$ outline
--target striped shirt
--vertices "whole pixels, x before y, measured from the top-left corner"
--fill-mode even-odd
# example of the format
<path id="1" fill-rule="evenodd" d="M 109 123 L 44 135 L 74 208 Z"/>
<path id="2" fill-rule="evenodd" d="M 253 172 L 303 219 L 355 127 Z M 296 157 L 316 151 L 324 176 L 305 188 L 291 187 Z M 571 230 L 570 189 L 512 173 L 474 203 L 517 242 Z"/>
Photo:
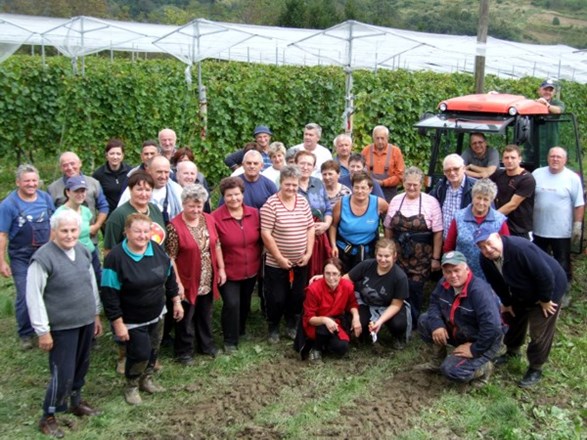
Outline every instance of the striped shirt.
<path id="1" fill-rule="evenodd" d="M 291 261 L 296 261 L 302 258 L 307 249 L 308 237 L 308 229 L 313 228 L 314 224 L 309 204 L 303 196 L 296 195 L 296 200 L 293 210 L 288 210 L 280 200 L 277 194 L 273 194 L 262 207 L 260 211 L 261 223 L 261 229 L 265 231 L 270 231 L 275 241 L 277 246 L 283 257 Z M 270 266 L 278 268 L 279 265 L 271 253 L 267 253 L 266 264 Z"/>

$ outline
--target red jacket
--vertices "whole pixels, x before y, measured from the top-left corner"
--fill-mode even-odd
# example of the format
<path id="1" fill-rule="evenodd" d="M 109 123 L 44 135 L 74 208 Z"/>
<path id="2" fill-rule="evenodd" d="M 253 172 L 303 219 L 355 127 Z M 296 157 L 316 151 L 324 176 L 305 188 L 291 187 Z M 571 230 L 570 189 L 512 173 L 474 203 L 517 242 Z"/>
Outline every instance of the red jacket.
<path id="1" fill-rule="evenodd" d="M 350 312 L 351 308 L 359 308 L 355 297 L 354 288 L 352 281 L 345 279 L 341 279 L 339 284 L 334 291 L 330 289 L 323 278 L 309 285 L 306 289 L 306 297 L 304 301 L 303 322 L 304 331 L 308 339 L 315 340 L 316 336 L 316 327 L 309 323 L 310 319 L 314 317 L 329 317 L 335 320 L 339 326 L 338 338 L 344 341 L 349 341 L 350 337 L 341 324 L 341 317 L 346 312 Z"/>
<path id="2" fill-rule="evenodd" d="M 238 281 L 248 279 L 257 276 L 260 269 L 261 261 L 262 243 L 260 235 L 260 223 L 258 210 L 249 206 L 243 205 L 243 217 L 240 223 L 232 217 L 226 205 L 222 205 L 211 214 L 215 221 L 222 249 L 224 260 L 227 279 L 233 281 Z"/>

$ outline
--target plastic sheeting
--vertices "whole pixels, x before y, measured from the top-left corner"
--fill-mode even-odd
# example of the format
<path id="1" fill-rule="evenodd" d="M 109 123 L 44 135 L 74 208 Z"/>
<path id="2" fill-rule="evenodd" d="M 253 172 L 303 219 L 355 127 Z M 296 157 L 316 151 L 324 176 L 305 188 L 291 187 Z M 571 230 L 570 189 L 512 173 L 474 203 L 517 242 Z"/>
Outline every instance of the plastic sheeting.
<path id="1" fill-rule="evenodd" d="M 345 38 L 311 29 L 297 29 L 213 22 L 205 20 L 198 21 L 233 31 L 224 33 L 232 37 L 226 38 L 220 33 L 198 57 L 187 55 L 185 41 L 174 44 L 172 34 L 178 35 L 197 20 L 182 26 L 173 26 L 124 22 L 84 17 L 66 19 L 0 14 L 0 48 L 10 48 L 6 53 L 13 52 L 21 43 L 55 47 L 62 53 L 73 58 L 106 50 L 121 51 L 170 53 L 188 64 L 207 58 L 281 65 L 328 65 L 349 66 L 349 50 Z M 509 78 L 532 76 L 543 78 L 549 77 L 587 83 L 587 52 L 562 45 L 532 45 L 489 38 L 485 46 L 478 48 L 475 37 L 441 35 L 386 28 L 348 21 L 332 27 L 342 35 L 348 34 L 349 26 L 356 26 L 366 32 L 381 33 L 382 38 L 358 38 L 353 42 L 351 68 L 426 70 L 440 72 L 473 72 L 475 55 L 479 49 L 486 52 L 486 73 Z M 248 36 L 231 40 L 235 35 Z M 311 45 L 302 47 L 304 40 Z"/>

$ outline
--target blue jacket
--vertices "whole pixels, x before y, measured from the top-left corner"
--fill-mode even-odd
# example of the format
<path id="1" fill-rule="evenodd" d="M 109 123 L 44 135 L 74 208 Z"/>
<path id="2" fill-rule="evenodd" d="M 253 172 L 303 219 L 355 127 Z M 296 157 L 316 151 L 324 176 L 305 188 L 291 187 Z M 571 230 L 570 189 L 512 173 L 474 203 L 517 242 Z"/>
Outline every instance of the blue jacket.
<path id="1" fill-rule="evenodd" d="M 487 280 L 499 296 L 504 306 L 516 306 L 529 307 L 534 305 L 538 301 L 547 302 L 551 300 L 558 305 L 567 288 L 567 279 L 564 271 L 558 262 L 527 239 L 513 236 L 507 237 L 502 235 L 503 247 L 503 257 L 502 274 L 497 268 L 494 262 L 481 255 L 480 263 Z"/>
<path id="2" fill-rule="evenodd" d="M 428 312 L 428 317 L 431 329 L 446 328 L 450 339 L 458 345 L 468 342 L 472 342 L 471 351 L 474 356 L 478 357 L 495 345 L 505 332 L 505 328 L 501 320 L 498 297 L 487 283 L 481 279 L 476 277 L 470 272 L 466 282 L 460 294 L 455 296 L 455 291 L 443 277 L 431 294 Z"/>

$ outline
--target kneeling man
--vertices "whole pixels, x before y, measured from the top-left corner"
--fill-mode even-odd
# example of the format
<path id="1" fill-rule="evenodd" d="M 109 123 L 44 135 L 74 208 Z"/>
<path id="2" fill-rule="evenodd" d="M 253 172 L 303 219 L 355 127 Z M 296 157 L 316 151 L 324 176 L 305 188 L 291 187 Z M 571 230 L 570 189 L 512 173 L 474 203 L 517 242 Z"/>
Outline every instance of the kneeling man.
<path id="1" fill-rule="evenodd" d="M 450 380 L 478 385 L 486 384 L 493 370 L 492 360 L 499 351 L 504 331 L 500 320 L 499 300 L 488 284 L 483 280 L 474 276 L 467 264 L 466 258 L 461 252 L 452 251 L 443 255 L 441 263 L 443 276 L 432 293 L 428 311 L 420 316 L 418 328 L 424 341 L 432 345 L 433 356 L 431 361 L 415 367 L 420 370 L 439 371 Z M 451 354 L 447 356 L 447 345 L 455 347 Z"/>

